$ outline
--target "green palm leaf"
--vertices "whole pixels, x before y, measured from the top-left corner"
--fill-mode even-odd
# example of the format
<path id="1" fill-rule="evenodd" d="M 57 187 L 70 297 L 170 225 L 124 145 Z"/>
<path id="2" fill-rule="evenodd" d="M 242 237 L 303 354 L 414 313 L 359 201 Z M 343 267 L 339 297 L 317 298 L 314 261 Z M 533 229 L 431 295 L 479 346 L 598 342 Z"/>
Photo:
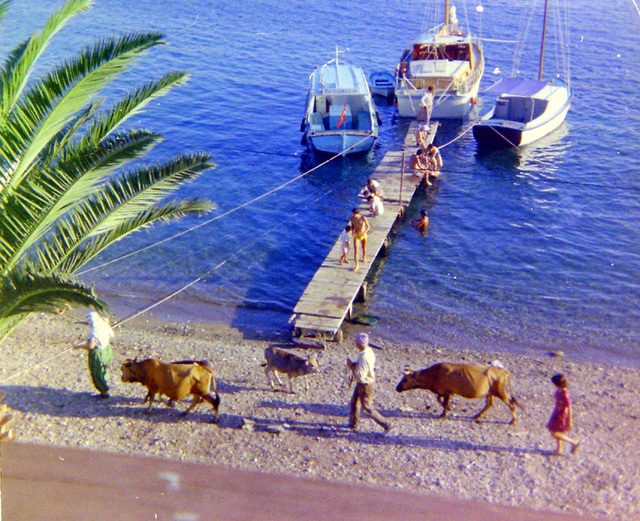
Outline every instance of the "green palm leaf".
<path id="1" fill-rule="evenodd" d="M 15 270 L 0 278 L 0 293 L 2 297 L 0 304 L 0 321 L 26 313 L 39 312 L 55 312 L 64 307 L 66 303 L 70 303 L 103 309 L 107 307 L 106 303 L 98 299 L 92 289 L 76 281 L 56 275 L 38 275 L 28 271 Z"/>
<path id="2" fill-rule="evenodd" d="M 126 69 L 132 59 L 150 47 L 161 43 L 161 35 L 157 33 L 142 34 L 126 35 L 116 40 L 106 40 L 97 44 L 93 50 L 84 52 L 76 59 L 65 63 L 32 88 L 8 116 L 4 128 L 0 129 L 0 153 L 6 162 L 14 165 L 4 190 L 15 190 L 34 165 L 39 154 L 76 113 L 111 80 Z"/>
<path id="3" fill-rule="evenodd" d="M 99 97 L 105 86 L 147 50 L 163 42 L 160 33 L 139 33 L 101 40 L 37 80 L 30 79 L 31 72 L 52 38 L 71 17 L 93 5 L 91 0 L 68 0 L 48 21 L 43 29 L 18 46 L 7 57 L 0 72 L 0 337 L 5 336 L 22 318 L 35 311 L 54 311 L 68 303 L 104 309 L 105 303 L 97 298 L 92 289 L 71 278 L 71 274 L 115 242 L 144 227 L 189 215 L 203 214 L 216 206 L 204 199 L 167 200 L 180 186 L 214 167 L 208 154 L 182 155 L 155 166 L 137 168 L 126 173 L 123 168 L 145 156 L 163 137 L 157 133 L 123 127 L 124 123 L 155 99 L 187 81 L 185 72 L 173 72 L 151 81 L 108 106 L 105 99 Z M 10 2 L 0 0 L 0 20 Z"/>

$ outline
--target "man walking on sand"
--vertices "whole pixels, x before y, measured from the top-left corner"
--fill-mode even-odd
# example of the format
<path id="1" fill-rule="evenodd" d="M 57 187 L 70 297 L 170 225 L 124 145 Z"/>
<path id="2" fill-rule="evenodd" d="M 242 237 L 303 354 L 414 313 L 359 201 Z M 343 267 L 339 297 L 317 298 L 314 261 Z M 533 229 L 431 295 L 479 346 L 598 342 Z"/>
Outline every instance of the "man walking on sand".
<path id="1" fill-rule="evenodd" d="M 366 256 L 367 234 L 371 227 L 365 216 L 360 213 L 359 208 L 355 207 L 352 211 L 352 216 L 349 222 L 351 226 L 353 235 L 355 265 L 353 271 L 358 270 L 358 242 L 360 242 L 362 246 L 362 262 L 366 262 Z"/>
<path id="2" fill-rule="evenodd" d="M 87 323 L 91 326 L 91 330 L 85 341 L 73 347 L 76 349 L 83 349 L 88 351 L 88 363 L 91 376 L 95 387 L 100 393 L 101 398 L 109 398 L 109 375 L 108 368 L 112 361 L 113 357 L 113 353 L 110 344 L 110 340 L 114 337 L 114 333 L 108 322 L 104 319 L 96 312 L 91 312 L 86 315 Z"/>
<path id="3" fill-rule="evenodd" d="M 369 339 L 367 334 L 362 333 L 355 336 L 355 344 L 360 351 L 356 363 L 347 358 L 347 365 L 352 371 L 356 386 L 350 404 L 350 419 L 348 427 L 353 430 L 357 429 L 360 417 L 360 409 L 362 408 L 366 414 L 370 416 L 374 421 L 384 428 L 384 432 L 388 433 L 391 428 L 391 424 L 378 412 L 372 406 L 372 404 L 375 393 L 375 375 L 374 371 L 375 361 L 375 355 L 369 344 Z"/>

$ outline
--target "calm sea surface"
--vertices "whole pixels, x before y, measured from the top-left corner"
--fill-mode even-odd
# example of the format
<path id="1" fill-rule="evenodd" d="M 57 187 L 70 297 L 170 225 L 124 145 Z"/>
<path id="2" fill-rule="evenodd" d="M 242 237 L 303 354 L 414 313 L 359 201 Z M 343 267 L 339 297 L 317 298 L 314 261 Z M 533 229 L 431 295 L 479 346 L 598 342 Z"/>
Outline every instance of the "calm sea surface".
<path id="1" fill-rule="evenodd" d="M 373 336 L 418 343 L 525 351 L 563 349 L 574 358 L 638 365 L 640 337 L 640 18 L 631 1 L 586 2 L 572 1 L 570 16 L 571 74 L 575 97 L 564 127 L 535 145 L 518 151 L 480 154 L 470 132 L 441 149 L 446 169 L 434 194 L 417 196 L 408 212 L 412 220 L 423 206 L 428 208 L 432 227 L 425 239 L 406 223 L 399 227 L 389 254 L 373 271 L 370 299 L 364 310 L 381 318 Z M 152 51 L 112 90 L 117 94 L 170 70 L 189 69 L 191 82 L 150 106 L 133 124 L 164 132 L 166 139 L 147 159 L 155 162 L 181 152 L 210 151 L 219 167 L 184 189 L 182 195 L 210 196 L 219 206 L 211 218 L 283 184 L 318 163 L 301 147 L 299 129 L 310 71 L 332 57 L 336 46 L 348 50 L 346 58 L 368 70 L 393 70 L 402 51 L 432 18 L 423 1 L 290 1 L 216 2 L 210 1 L 96 0 L 94 10 L 77 18 L 62 32 L 43 60 L 53 63 L 101 35 L 156 29 L 166 35 L 167 45 Z M 154 312 L 167 316 L 224 318 L 238 328 L 250 331 L 285 331 L 291 311 L 350 214 L 358 190 L 388 150 L 400 148 L 408 123 L 394 118 L 395 107 L 379 103 L 383 122 L 378 146 L 367 157 L 339 159 L 250 206 L 163 245 L 82 276 L 116 301 L 115 310 L 121 314 L 136 310 L 210 271 L 207 278 Z M 511 70 L 515 44 L 494 41 L 518 39 L 522 10 L 531 8 L 531 0 L 487 0 L 481 13 L 472 5 L 458 7 L 460 22 L 485 39 L 486 70 L 482 89 Z M 1 27 L 0 48 L 4 53 L 41 24 L 58 2 L 32 0 L 15 3 Z M 103 262 L 188 229 L 204 220 L 194 218 L 144 231 L 118 244 L 98 261 Z M 436 142 L 444 146 L 468 128 L 462 123 L 445 123 L 439 131 Z M 519 70 L 534 77 L 538 43 L 532 43 Z M 491 100 L 481 98 L 479 113 L 489 109 Z M 537 28 L 542 17 L 539 11 L 530 22 Z M 548 68 L 554 69 L 555 54 L 550 50 Z"/>

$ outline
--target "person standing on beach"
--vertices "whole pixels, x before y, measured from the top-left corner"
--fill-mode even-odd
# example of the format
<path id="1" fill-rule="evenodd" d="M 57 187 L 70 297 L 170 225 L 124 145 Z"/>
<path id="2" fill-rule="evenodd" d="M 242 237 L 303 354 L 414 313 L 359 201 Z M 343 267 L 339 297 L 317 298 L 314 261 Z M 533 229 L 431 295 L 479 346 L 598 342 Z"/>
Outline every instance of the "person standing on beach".
<path id="1" fill-rule="evenodd" d="M 108 369 L 113 359 L 113 353 L 110 344 L 111 338 L 114 338 L 114 333 L 107 320 L 102 318 L 97 312 L 91 312 L 86 315 L 87 323 L 91 326 L 91 330 L 86 340 L 83 342 L 74 346 L 74 349 L 83 349 L 88 351 L 88 363 L 89 369 L 94 386 L 100 393 L 101 398 L 109 398 L 109 373 Z"/>
<path id="2" fill-rule="evenodd" d="M 348 263 L 348 255 L 350 238 L 349 234 L 351 230 L 351 225 L 347 224 L 340 236 L 342 252 L 339 262 L 341 264 Z"/>
<path id="3" fill-rule="evenodd" d="M 566 377 L 561 374 L 556 374 L 551 379 L 552 383 L 557 387 L 556 391 L 554 395 L 556 403 L 553 411 L 546 428 L 550 431 L 551 435 L 557 442 L 557 449 L 555 454 L 561 454 L 562 444 L 563 441 L 572 444 L 571 453 L 575 453 L 578 448 L 580 443 L 572 439 L 564 433 L 572 430 L 572 413 L 570 396 L 567 389 L 568 385 Z"/>
<path id="4" fill-rule="evenodd" d="M 375 361 L 375 355 L 369 344 L 369 339 L 367 334 L 362 333 L 355 336 L 355 341 L 356 347 L 360 350 L 356 363 L 347 358 L 347 365 L 353 373 L 353 377 L 356 383 L 355 389 L 350 402 L 350 418 L 348 428 L 356 430 L 359 422 L 361 409 L 377 423 L 384 428 L 385 434 L 390 431 L 391 425 L 380 413 L 373 409 L 372 404 L 375 393 L 375 375 L 374 371 Z"/>
<path id="5" fill-rule="evenodd" d="M 371 227 L 365 216 L 360 213 L 359 208 L 355 207 L 352 211 L 352 216 L 349 222 L 352 228 L 354 249 L 354 256 L 355 264 L 353 271 L 358 270 L 358 242 L 360 242 L 362 246 L 362 262 L 366 262 L 366 256 L 367 234 Z"/>

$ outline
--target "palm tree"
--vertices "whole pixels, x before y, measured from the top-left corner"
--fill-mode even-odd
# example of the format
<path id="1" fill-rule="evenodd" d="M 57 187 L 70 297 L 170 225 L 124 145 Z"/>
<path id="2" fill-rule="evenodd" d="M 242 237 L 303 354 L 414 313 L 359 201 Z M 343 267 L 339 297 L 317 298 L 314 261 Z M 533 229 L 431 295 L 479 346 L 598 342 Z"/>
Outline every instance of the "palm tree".
<path id="1" fill-rule="evenodd" d="M 158 221 L 165 221 L 191 214 L 201 214 L 215 208 L 212 202 L 202 199 L 167 199 L 179 186 L 214 167 L 208 154 L 182 155 L 157 165 L 137 167 L 128 164 L 143 157 L 162 139 L 161 135 L 147 130 L 123 129 L 123 123 L 152 100 L 185 83 L 188 76 L 182 72 L 173 72 L 142 86 L 108 106 L 105 99 L 99 97 L 105 86 L 147 50 L 164 42 L 159 33 L 137 33 L 101 40 L 37 79 L 31 77 L 34 66 L 53 37 L 72 16 L 89 9 L 93 0 L 68 0 L 48 21 L 42 31 L 35 33 L 11 52 L 0 71 L 0 339 L 4 338 L 18 322 L 31 312 L 53 311 L 66 304 L 90 306 L 100 310 L 106 307 L 90 287 L 73 278 L 73 273 L 117 240 Z M 0 21 L 4 16 L 10 0 L 0 0 Z"/>

